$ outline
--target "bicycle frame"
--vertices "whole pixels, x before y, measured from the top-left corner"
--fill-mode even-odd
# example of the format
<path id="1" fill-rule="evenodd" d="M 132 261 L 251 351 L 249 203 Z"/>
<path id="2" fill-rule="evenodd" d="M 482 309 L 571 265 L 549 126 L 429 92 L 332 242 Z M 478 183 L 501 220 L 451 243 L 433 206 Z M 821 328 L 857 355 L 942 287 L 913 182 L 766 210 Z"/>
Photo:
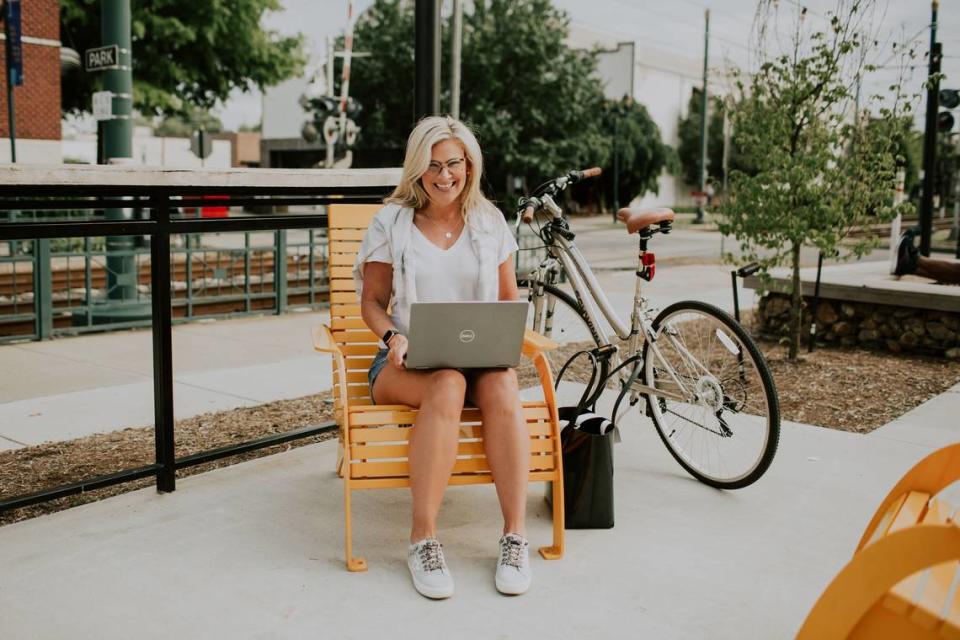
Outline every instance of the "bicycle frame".
<path id="1" fill-rule="evenodd" d="M 546 274 L 556 270 L 556 262 L 560 263 L 571 284 L 575 297 L 587 316 L 588 328 L 599 346 L 611 346 L 609 338 L 600 328 L 600 313 L 608 321 L 618 338 L 627 341 L 626 358 L 634 357 L 639 351 L 641 331 L 650 344 L 654 355 L 664 362 L 657 346 L 651 318 L 652 312 L 642 294 L 640 271 L 646 249 L 642 239 L 639 257 L 632 311 L 629 326 L 624 323 L 613 308 L 582 253 L 572 240 L 558 234 L 552 234 L 552 242 L 547 246 L 549 257 L 535 271 L 534 281 L 544 282 Z M 666 367 L 667 371 L 684 395 L 674 394 L 639 383 L 634 383 L 632 395 L 646 392 L 680 401 L 691 396 L 671 367 Z M 562 209 L 547 195 L 543 200 L 543 207 L 556 219 L 562 219 Z M 533 292 L 535 317 L 539 318 L 544 298 L 542 290 Z M 614 353 L 614 368 L 621 362 L 619 348 Z M 630 372 L 622 370 L 619 376 L 626 381 Z M 547 314 L 547 323 L 551 321 L 552 312 Z M 636 366 L 643 366 L 642 359 L 638 359 Z"/>

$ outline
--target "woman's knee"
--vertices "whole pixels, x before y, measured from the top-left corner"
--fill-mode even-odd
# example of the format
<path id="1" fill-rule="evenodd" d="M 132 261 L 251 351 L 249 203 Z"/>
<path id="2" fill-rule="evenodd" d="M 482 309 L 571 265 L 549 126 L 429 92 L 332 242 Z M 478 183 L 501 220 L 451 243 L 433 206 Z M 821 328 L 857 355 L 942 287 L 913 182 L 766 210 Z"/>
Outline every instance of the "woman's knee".
<path id="1" fill-rule="evenodd" d="M 441 408 L 460 411 L 463 406 L 466 390 L 466 379 L 460 371 L 453 369 L 440 369 L 431 373 L 425 395 L 424 404 L 428 403 Z"/>
<path id="2" fill-rule="evenodd" d="M 506 403 L 519 397 L 519 389 L 518 378 L 515 370 L 511 368 L 492 370 L 484 373 L 482 377 L 478 382 L 478 390 L 482 395 L 494 398 Z"/>
<path id="3" fill-rule="evenodd" d="M 520 415 L 519 387 L 516 372 L 512 369 L 503 369 L 486 372 L 478 380 L 471 397 L 486 415 L 496 414 L 501 416 Z"/>

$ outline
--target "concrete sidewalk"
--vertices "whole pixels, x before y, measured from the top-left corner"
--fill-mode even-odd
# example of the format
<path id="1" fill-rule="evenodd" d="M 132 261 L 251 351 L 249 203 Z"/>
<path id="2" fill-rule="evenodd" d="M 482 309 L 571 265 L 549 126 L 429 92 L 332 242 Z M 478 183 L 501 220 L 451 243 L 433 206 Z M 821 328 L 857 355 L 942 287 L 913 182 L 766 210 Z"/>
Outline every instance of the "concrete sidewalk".
<path id="1" fill-rule="evenodd" d="M 348 574 L 342 559 L 342 484 L 333 472 L 337 444 L 326 442 L 181 480 L 175 493 L 163 495 L 147 489 L 0 528 L 0 627 L 5 638 L 295 638 L 444 637 L 467 638 L 792 638 L 818 595 L 847 560 L 876 505 L 902 473 L 933 448 L 956 439 L 955 417 L 960 409 L 960 386 L 867 436 L 796 424 L 784 424 L 779 452 L 771 469 L 757 484 L 737 492 L 717 492 L 689 478 L 670 457 L 646 419 L 634 410 L 622 425 L 623 441 L 616 450 L 616 525 L 614 529 L 567 531 L 566 557 L 552 563 L 533 557 L 534 585 L 526 596 L 506 599 L 495 592 L 492 577 L 500 518 L 494 490 L 489 486 L 449 488 L 444 501 L 440 533 L 458 590 L 448 602 L 430 602 L 413 592 L 404 562 L 411 500 L 406 490 L 359 492 L 354 497 L 355 548 L 370 564 L 369 573 Z M 550 541 L 550 515 L 535 484 L 528 502 L 528 530 L 533 546 Z"/>

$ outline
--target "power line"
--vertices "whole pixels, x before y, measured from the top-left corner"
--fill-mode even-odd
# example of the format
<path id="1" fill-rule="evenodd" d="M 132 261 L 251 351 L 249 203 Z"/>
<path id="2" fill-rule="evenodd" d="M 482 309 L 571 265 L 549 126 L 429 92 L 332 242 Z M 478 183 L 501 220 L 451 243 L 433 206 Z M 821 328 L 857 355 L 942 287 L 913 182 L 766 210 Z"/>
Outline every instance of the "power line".
<path id="1" fill-rule="evenodd" d="M 653 14 L 672 21 L 677 22 L 696 30 L 702 32 L 702 28 L 690 22 L 679 16 L 672 15 L 645 7 L 638 7 L 623 0 L 615 0 L 613 1 L 621 6 L 637 13 Z M 741 49 L 748 52 L 750 51 L 749 47 L 730 39 L 711 33 L 711 38 L 716 40 Z M 703 6 L 691 0 L 690 4 L 700 7 Z M 711 13 L 713 16 L 714 12 L 711 8 Z"/>

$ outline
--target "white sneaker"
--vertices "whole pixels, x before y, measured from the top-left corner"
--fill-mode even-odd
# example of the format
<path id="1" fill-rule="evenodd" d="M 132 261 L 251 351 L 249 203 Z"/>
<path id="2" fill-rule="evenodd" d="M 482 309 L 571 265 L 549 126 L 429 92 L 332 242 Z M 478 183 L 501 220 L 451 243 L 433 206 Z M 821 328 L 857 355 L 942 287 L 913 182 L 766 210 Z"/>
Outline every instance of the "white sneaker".
<path id="1" fill-rule="evenodd" d="M 495 581 L 497 590 L 502 594 L 511 595 L 517 595 L 525 593 L 530 587 L 532 576 L 529 560 L 529 542 L 519 534 L 509 533 L 501 537 L 499 542 L 500 550 L 500 556 L 497 564 Z"/>
<path id="2" fill-rule="evenodd" d="M 434 538 L 426 538 L 410 545 L 408 549 L 408 565 L 416 590 L 423 596 L 434 599 L 443 599 L 452 596 L 454 591 L 454 583 L 445 561 L 440 543 Z"/>

